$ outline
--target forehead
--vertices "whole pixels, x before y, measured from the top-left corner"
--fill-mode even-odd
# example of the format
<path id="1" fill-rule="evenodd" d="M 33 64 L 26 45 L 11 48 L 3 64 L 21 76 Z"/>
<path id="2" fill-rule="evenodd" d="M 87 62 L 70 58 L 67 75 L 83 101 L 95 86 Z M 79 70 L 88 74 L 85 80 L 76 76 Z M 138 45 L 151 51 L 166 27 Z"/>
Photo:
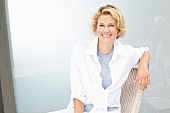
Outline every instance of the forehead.
<path id="1" fill-rule="evenodd" d="M 116 23 L 117 22 L 116 19 L 115 19 L 110 15 L 101 15 L 100 17 L 99 15 L 98 22 L 99 23 Z"/>

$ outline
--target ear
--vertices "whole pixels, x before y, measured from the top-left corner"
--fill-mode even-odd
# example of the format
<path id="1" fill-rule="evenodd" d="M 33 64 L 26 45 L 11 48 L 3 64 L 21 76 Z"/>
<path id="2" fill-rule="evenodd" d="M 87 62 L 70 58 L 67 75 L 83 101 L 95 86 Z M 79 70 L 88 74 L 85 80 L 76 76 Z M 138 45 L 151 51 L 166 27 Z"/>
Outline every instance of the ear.
<path id="1" fill-rule="evenodd" d="M 117 35 L 119 35 L 120 31 L 119 27 L 118 29 L 117 27 L 117 32 L 118 30 Z"/>
<path id="2" fill-rule="evenodd" d="M 119 35 L 120 30 L 121 29 L 117 28 L 118 30 L 117 29 L 118 33 Z"/>
<path id="3" fill-rule="evenodd" d="M 120 33 L 120 29 L 118 29 L 117 35 L 116 39 L 118 39 L 120 34 L 118 33 Z"/>

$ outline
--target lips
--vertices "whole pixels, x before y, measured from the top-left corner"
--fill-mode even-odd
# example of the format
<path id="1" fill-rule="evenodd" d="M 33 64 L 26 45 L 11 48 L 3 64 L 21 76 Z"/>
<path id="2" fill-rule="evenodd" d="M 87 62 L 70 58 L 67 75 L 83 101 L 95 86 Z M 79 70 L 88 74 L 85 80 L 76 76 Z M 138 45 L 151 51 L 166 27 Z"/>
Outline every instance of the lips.
<path id="1" fill-rule="evenodd" d="M 112 35 L 110 34 L 102 34 L 102 37 L 104 38 L 108 38 Z"/>

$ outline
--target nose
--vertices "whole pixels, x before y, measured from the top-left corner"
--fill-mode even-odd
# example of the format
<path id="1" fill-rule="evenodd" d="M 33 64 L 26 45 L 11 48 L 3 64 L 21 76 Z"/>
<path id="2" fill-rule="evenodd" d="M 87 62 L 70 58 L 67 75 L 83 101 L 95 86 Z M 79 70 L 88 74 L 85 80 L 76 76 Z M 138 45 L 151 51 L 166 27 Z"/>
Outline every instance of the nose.
<path id="1" fill-rule="evenodd" d="M 109 31 L 109 28 L 108 27 L 104 27 L 104 30 L 102 30 L 106 33 L 110 32 Z"/>

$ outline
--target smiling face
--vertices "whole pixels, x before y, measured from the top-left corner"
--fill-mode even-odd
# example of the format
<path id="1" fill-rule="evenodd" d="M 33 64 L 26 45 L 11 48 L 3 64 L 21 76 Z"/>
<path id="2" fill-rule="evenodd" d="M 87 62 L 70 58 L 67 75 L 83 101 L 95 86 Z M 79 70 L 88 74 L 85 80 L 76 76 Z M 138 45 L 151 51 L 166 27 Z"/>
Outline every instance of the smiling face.
<path id="1" fill-rule="evenodd" d="M 109 45 L 112 44 L 113 46 L 113 42 L 117 39 L 115 38 L 118 36 L 119 30 L 117 26 L 117 21 L 110 15 L 103 15 L 99 16 L 98 20 L 97 27 L 96 31 L 99 39 L 99 44 Z"/>

